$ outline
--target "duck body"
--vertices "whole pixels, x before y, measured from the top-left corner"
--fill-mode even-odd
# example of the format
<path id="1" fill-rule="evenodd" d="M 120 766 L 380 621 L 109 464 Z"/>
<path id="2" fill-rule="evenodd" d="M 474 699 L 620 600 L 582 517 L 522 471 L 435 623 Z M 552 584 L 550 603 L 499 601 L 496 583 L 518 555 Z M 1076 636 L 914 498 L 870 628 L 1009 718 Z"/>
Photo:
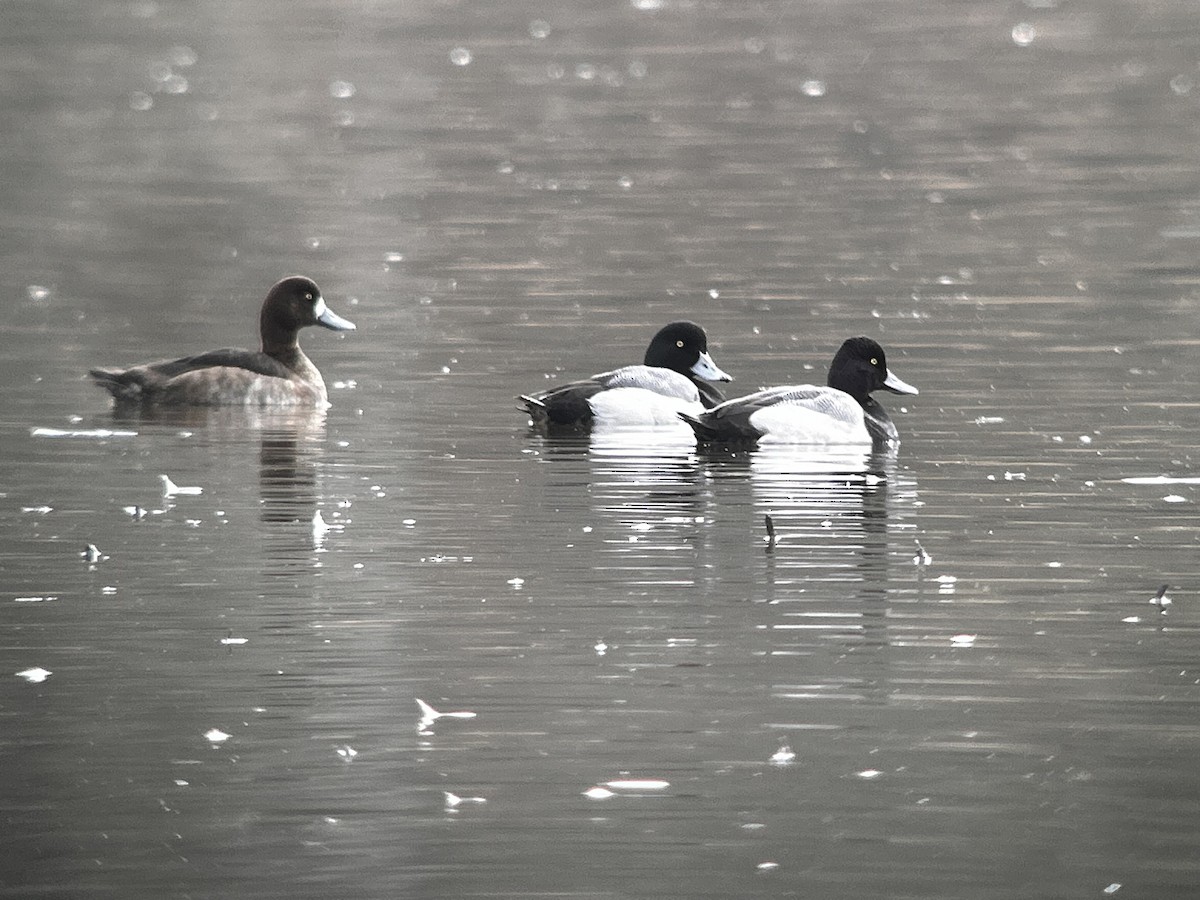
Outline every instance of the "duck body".
<path id="1" fill-rule="evenodd" d="M 719 390 L 709 381 L 732 381 L 731 377 L 719 369 L 708 353 L 706 334 L 700 326 L 690 322 L 674 322 L 659 330 L 647 349 L 643 364 L 623 367 L 519 398 L 536 426 L 554 429 L 584 429 L 596 424 L 623 426 L 657 426 L 678 423 L 680 413 L 698 414 L 724 399 Z"/>
<path id="2" fill-rule="evenodd" d="M 824 445 L 864 444 L 880 447 L 899 443 L 898 431 L 883 406 L 869 395 L 876 390 L 915 395 L 919 391 L 888 371 L 883 349 L 872 338 L 858 337 L 845 341 L 831 364 L 826 385 L 787 385 L 767 388 L 746 396 L 723 402 L 697 415 L 681 414 L 702 443 L 762 444 L 769 443 Z"/>
<path id="3" fill-rule="evenodd" d="M 219 406 L 290 406 L 323 407 L 328 405 L 327 390 L 320 372 L 299 347 L 298 332 L 313 324 L 337 331 L 355 330 L 355 325 L 329 310 L 315 282 L 301 276 L 290 276 L 273 285 L 263 303 L 260 315 L 260 351 L 230 348 L 214 350 L 186 357 L 143 364 L 124 369 L 94 368 L 89 373 L 94 381 L 109 392 L 118 404 L 143 404 Z"/>

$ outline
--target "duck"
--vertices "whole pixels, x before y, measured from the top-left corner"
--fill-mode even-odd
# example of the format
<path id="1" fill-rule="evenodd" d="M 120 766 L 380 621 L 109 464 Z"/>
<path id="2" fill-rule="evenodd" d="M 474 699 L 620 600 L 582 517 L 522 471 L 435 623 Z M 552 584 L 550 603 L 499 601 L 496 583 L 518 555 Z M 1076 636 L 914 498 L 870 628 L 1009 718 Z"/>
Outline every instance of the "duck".
<path id="1" fill-rule="evenodd" d="M 109 392 L 117 405 L 140 404 L 188 406 L 328 407 L 327 389 L 320 372 L 299 347 L 298 332 L 312 324 L 336 331 L 354 331 L 356 326 L 329 309 L 316 283 L 308 277 L 294 275 L 283 278 L 271 287 L 263 301 L 260 314 L 261 350 L 219 349 L 177 359 L 148 363 L 125 368 L 93 368 L 88 373 L 95 383 Z"/>
<path id="2" fill-rule="evenodd" d="M 733 378 L 718 367 L 708 352 L 707 335 L 702 326 L 690 321 L 676 321 L 663 326 L 653 337 L 644 355 L 643 364 L 626 366 L 543 391 L 519 396 L 535 426 L 556 429 L 583 429 L 598 424 L 622 426 L 677 424 L 679 412 L 699 413 L 723 401 L 725 396 L 711 382 L 731 382 Z"/>
<path id="3" fill-rule="evenodd" d="M 870 396 L 873 391 L 882 390 L 905 395 L 918 395 L 918 389 L 906 383 L 888 369 L 884 349 L 872 338 L 859 336 L 847 339 L 836 353 L 830 366 L 825 386 L 803 384 L 769 387 L 748 395 L 723 402 L 697 415 L 681 412 L 680 417 L 690 426 L 700 443 L 712 443 L 867 444 L 880 448 L 898 445 L 900 435 L 884 407 Z"/>

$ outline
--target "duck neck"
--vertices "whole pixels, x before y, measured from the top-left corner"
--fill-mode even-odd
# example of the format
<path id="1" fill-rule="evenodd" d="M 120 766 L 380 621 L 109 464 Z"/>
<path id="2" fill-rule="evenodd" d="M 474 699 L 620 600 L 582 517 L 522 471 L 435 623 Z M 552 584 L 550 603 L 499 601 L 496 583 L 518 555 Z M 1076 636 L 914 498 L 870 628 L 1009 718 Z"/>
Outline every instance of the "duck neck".
<path id="1" fill-rule="evenodd" d="M 865 423 L 869 433 L 876 444 L 887 443 L 898 440 L 898 431 L 884 407 L 869 395 L 859 401 L 863 408 Z"/>
<path id="2" fill-rule="evenodd" d="M 292 368 L 297 368 L 291 362 L 305 359 L 298 342 L 298 332 L 292 328 L 281 327 L 268 316 L 265 305 L 260 320 L 261 349 L 263 353 L 276 359 Z"/>
<path id="3" fill-rule="evenodd" d="M 725 398 L 720 390 L 711 383 L 694 376 L 688 376 L 696 387 L 699 393 L 702 404 L 707 410 L 723 402 Z"/>

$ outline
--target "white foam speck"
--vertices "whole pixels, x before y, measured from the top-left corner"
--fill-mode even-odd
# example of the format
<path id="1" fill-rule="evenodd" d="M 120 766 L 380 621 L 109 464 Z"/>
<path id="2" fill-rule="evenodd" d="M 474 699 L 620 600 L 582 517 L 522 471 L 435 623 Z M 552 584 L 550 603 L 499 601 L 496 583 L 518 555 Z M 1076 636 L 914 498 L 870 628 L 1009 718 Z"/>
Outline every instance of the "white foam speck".
<path id="1" fill-rule="evenodd" d="M 19 677 L 23 678 L 30 683 L 38 683 L 43 682 L 54 673 L 41 667 L 34 667 L 14 673 Z"/>

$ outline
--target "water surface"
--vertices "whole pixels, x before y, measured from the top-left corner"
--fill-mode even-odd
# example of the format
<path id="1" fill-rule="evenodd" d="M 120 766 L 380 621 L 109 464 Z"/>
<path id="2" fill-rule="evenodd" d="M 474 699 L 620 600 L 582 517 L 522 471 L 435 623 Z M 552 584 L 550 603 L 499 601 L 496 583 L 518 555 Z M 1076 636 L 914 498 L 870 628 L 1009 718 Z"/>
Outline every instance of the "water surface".
<path id="1" fill-rule="evenodd" d="M 1190 3 L 1016 4 L 806 3 L 336 4 L 16 4 L 0 41 L 3 290 L 0 521 L 2 895 L 16 897 L 1013 897 L 1194 897 L 1200 881 L 1195 501 L 1197 172 L 1198 29 Z M 820 379 L 835 348 L 849 334 L 872 334 L 919 397 L 883 397 L 904 437 L 898 453 L 696 450 L 681 432 L 553 440 L 529 431 L 515 395 L 638 359 L 657 326 L 683 316 L 702 321 L 734 391 Z M 255 307 L 271 282 L 293 270 L 313 276 L 357 333 L 303 335 L 331 387 L 332 409 L 316 416 L 229 411 L 114 417 L 85 369 L 254 342 Z M 1165 617 L 1147 601 L 1164 582 L 1175 602 Z M 422 730 L 416 697 L 448 713 Z M 203 493 L 164 496 L 159 475 Z"/>

